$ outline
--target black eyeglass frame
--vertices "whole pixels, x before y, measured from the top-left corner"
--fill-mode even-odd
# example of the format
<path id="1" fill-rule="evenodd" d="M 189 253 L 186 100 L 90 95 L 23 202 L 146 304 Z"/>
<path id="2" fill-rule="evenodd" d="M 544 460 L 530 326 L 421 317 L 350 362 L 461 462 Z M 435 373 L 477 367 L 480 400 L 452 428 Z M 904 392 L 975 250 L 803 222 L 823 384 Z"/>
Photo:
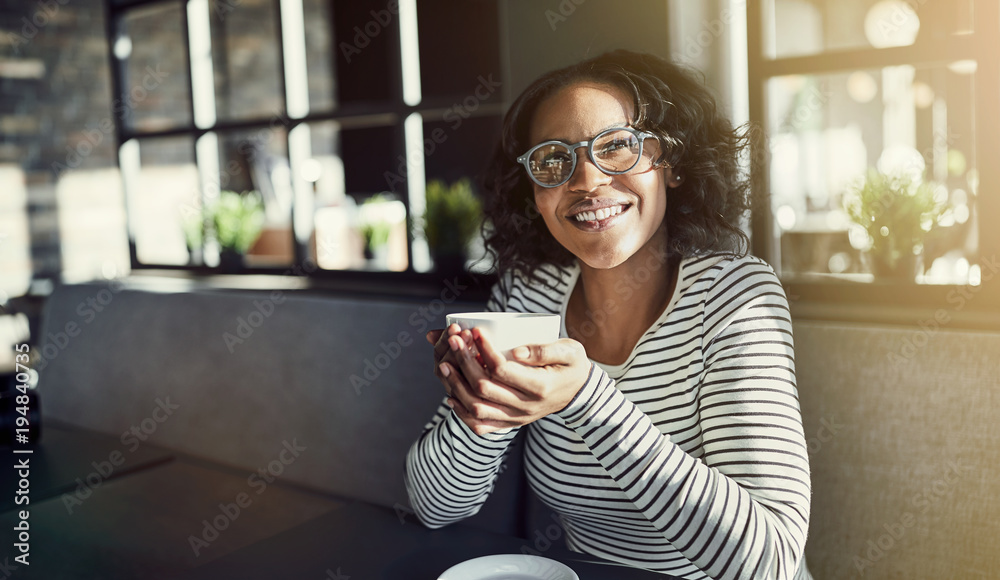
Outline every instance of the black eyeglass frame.
<path id="1" fill-rule="evenodd" d="M 575 172 L 578 159 L 576 150 L 581 147 L 586 147 L 588 156 L 591 161 L 599 170 L 608 175 L 618 175 L 627 173 L 636 167 L 642 157 L 644 140 L 648 138 L 655 138 L 654 134 L 631 127 L 612 127 L 602 131 L 590 139 L 573 144 L 568 144 L 558 140 L 551 140 L 540 143 L 532 147 L 522 155 L 515 160 L 524 167 L 530 179 L 539 186 L 545 188 L 553 188 L 564 184 L 570 180 Z M 631 133 L 639 139 L 639 150 L 635 162 L 627 169 L 620 171 L 611 171 L 604 168 L 594 159 L 593 144 L 606 134 L 623 130 Z M 529 165 L 532 154 L 540 148 L 555 144 L 567 147 L 570 152 L 572 162 L 572 166 L 565 179 L 555 184 L 548 184 L 540 182 L 533 174 Z"/>

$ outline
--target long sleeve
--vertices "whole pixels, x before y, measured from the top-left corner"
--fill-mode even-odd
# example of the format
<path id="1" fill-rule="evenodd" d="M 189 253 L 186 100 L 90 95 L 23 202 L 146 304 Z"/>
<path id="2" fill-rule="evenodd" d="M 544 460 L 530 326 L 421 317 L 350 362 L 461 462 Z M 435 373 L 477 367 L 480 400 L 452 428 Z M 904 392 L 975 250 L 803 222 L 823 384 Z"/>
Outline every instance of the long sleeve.
<path id="1" fill-rule="evenodd" d="M 476 514 L 489 496 L 506 452 L 519 429 L 508 429 L 481 436 L 474 433 L 445 403 L 444 397 L 435 415 L 425 427 L 424 432 L 411 447 L 406 458 L 405 481 L 411 505 L 420 521 L 430 528 L 438 528 Z M 502 310 L 506 303 L 505 286 L 501 280 L 494 288 L 487 306 L 489 310 Z"/>
<path id="2" fill-rule="evenodd" d="M 653 527 L 681 554 L 708 577 L 718 579 L 793 579 L 800 567 L 808 527 L 810 488 L 808 463 L 795 382 L 790 319 L 784 295 L 776 278 L 767 266 L 750 263 L 732 269 L 716 278 L 704 297 L 701 343 L 704 365 L 694 406 L 704 453 L 697 459 L 676 444 L 597 366 L 575 400 L 557 415 L 581 438 L 603 468 Z"/>
<path id="3" fill-rule="evenodd" d="M 420 521 L 430 528 L 437 528 L 476 514 L 488 497 L 500 468 L 505 452 L 516 435 L 517 429 L 480 436 L 471 431 L 442 400 L 441 406 L 418 440 L 411 446 L 406 459 L 405 481 L 411 504 Z"/>

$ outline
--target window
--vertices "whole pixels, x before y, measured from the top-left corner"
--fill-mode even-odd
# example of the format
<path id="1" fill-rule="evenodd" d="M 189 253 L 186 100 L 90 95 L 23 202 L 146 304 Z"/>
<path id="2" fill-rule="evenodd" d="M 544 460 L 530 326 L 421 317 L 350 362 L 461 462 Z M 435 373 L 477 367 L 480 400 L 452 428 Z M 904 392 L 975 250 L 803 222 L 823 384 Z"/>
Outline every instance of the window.
<path id="1" fill-rule="evenodd" d="M 888 0 L 767 0 L 748 4 L 748 25 L 751 119 L 768 129 L 768 154 L 755 161 L 770 198 L 753 213 L 753 252 L 767 258 L 780 272 L 794 302 L 871 304 L 880 307 L 956 308 L 960 304 L 996 310 L 997 300 L 981 289 L 996 286 L 1000 239 L 989 225 L 1000 209 L 1000 173 L 992 159 L 1000 148 L 1000 58 L 1000 19 L 995 1 L 965 0 L 954 2 Z"/>
<path id="2" fill-rule="evenodd" d="M 114 93 L 123 95 L 118 154 L 126 193 L 133 267 L 179 268 L 211 273 L 224 266 L 221 246 L 204 236 L 203 212 L 226 191 L 256 192 L 263 205 L 263 232 L 244 257 L 245 271 L 257 273 L 309 272 L 318 276 L 343 276 L 345 271 L 426 273 L 434 267 L 417 219 L 422 213 L 425 182 L 436 179 L 451 181 L 476 176 L 483 168 L 499 133 L 503 107 L 499 6 L 496 0 L 393 0 L 354 2 L 322 0 L 113 0 L 110 4 Z M 380 246 L 366 243 L 365 232 L 384 231 Z"/>

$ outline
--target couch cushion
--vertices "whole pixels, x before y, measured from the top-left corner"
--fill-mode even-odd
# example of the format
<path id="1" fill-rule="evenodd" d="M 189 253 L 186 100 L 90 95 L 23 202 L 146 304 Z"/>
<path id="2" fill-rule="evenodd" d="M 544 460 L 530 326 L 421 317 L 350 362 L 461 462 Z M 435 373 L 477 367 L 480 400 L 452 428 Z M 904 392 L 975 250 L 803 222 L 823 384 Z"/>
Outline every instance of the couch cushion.
<path id="1" fill-rule="evenodd" d="M 483 308 L 482 304 L 392 300 L 370 300 L 312 296 L 294 292 L 191 291 L 166 293 L 96 283 L 59 286 L 47 302 L 41 338 L 40 393 L 44 415 L 84 428 L 119 436 L 125 453 L 146 441 L 251 471 L 262 471 L 330 494 L 398 507 L 404 518 L 408 503 L 402 476 L 405 454 L 439 403 L 444 391 L 431 371 L 431 349 L 422 336 L 428 328 L 441 327 L 445 312 Z M 496 494 L 478 519 L 485 527 L 512 533 L 519 517 L 510 502 L 520 502 L 523 480 L 501 477 Z"/>

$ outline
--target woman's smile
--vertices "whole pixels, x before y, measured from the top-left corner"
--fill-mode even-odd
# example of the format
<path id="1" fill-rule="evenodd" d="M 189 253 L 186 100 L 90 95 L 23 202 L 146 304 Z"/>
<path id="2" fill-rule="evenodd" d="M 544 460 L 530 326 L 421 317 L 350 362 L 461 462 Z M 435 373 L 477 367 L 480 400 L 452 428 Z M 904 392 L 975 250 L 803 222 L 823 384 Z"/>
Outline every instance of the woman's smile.
<path id="1" fill-rule="evenodd" d="M 606 200 L 596 199 L 580 204 L 572 209 L 566 217 L 575 227 L 585 232 L 604 232 L 622 223 L 629 217 L 628 212 L 634 205 L 627 202 L 619 202 L 612 200 Z"/>

